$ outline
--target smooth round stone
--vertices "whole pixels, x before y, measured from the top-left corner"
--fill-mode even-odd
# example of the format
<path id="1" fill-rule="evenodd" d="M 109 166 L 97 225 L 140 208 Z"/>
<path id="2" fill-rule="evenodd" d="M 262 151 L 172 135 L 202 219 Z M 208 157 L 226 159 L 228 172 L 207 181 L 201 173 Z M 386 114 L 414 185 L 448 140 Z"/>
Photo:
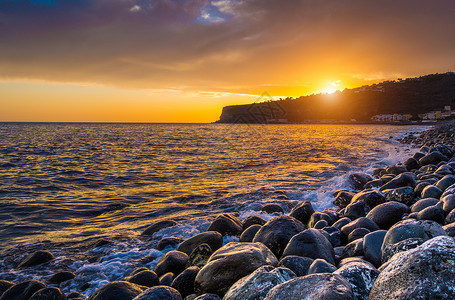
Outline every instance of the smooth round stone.
<path id="1" fill-rule="evenodd" d="M 304 276 L 308 274 L 308 270 L 314 260 L 308 257 L 297 256 L 293 255 L 290 255 L 285 257 L 280 260 L 279 265 L 280 266 L 287 268 L 291 270 L 298 276 Z"/>
<path id="2" fill-rule="evenodd" d="M 409 213 L 410 210 L 408 206 L 402 203 L 392 201 L 390 202 L 384 203 L 377 206 L 370 211 L 366 217 L 371 220 L 378 225 L 379 228 L 383 229 L 387 229 L 394 225 L 395 223 L 400 221 L 405 213 Z"/>
<path id="3" fill-rule="evenodd" d="M 384 183 L 382 179 L 380 178 L 368 182 L 364 185 L 364 189 L 370 189 L 377 188 L 381 187 Z"/>
<path id="4" fill-rule="evenodd" d="M 350 223 L 351 221 L 352 223 L 352 219 L 348 218 L 349 217 L 345 217 L 340 219 L 331 226 L 334 227 L 340 230 L 341 230 L 342 227 Z"/>
<path id="5" fill-rule="evenodd" d="M 242 230 L 242 222 L 236 217 L 230 214 L 224 213 L 226 214 L 221 214 L 216 217 L 216 218 L 211 224 L 207 230 L 209 232 L 213 231 L 214 232 L 218 232 L 224 236 L 228 235 L 233 236 L 237 236 L 241 234 Z"/>
<path id="6" fill-rule="evenodd" d="M 196 235 L 184 241 L 177 247 L 177 251 L 180 251 L 190 255 L 194 249 L 198 247 L 202 244 L 208 244 L 213 251 L 215 251 L 221 247 L 223 243 L 223 236 L 218 232 L 204 232 Z"/>
<path id="7" fill-rule="evenodd" d="M 432 206 L 431 206 L 424 209 L 418 212 L 417 219 L 418 220 L 431 220 L 439 223 L 442 224 L 444 223 L 444 212 L 442 208 L 438 205 L 437 204 Z"/>
<path id="8" fill-rule="evenodd" d="M 374 179 L 373 177 L 365 173 L 353 173 L 349 175 L 349 178 L 350 182 L 354 188 L 354 189 L 359 190 L 363 189 L 364 185 L 368 182 Z"/>
<path id="9" fill-rule="evenodd" d="M 379 230 L 379 228 L 377 224 L 368 218 L 363 217 L 355 220 L 346 225 L 341 228 L 341 233 L 342 231 L 343 235 L 347 237 L 352 231 L 358 228 L 365 228 L 369 230 L 372 232 L 378 230 Z"/>
<path id="10" fill-rule="evenodd" d="M 163 220 L 165 221 L 160 221 L 153 224 L 146 228 L 142 233 L 142 235 L 145 235 L 150 236 L 159 231 L 165 228 L 176 226 L 178 223 L 172 220 Z"/>
<path id="11" fill-rule="evenodd" d="M 441 199 L 443 202 L 443 209 L 446 214 L 450 213 L 454 208 L 455 210 L 455 194 L 450 195 L 446 196 Z"/>
<path id="12" fill-rule="evenodd" d="M 408 158 L 403 164 L 405 167 L 406 165 L 407 171 L 415 170 L 418 170 L 420 168 L 420 164 L 419 164 L 418 160 L 412 157 L 410 158 Z"/>
<path id="13" fill-rule="evenodd" d="M 370 208 L 376 207 L 374 206 L 381 204 L 385 202 L 385 197 L 383 193 L 379 191 L 375 190 L 365 190 L 358 193 L 352 198 L 351 203 L 361 201 L 365 202 Z"/>
<path id="14" fill-rule="evenodd" d="M 28 300 L 66 300 L 66 299 L 65 295 L 61 292 L 61 290 L 55 287 L 49 287 L 40 290 L 34 293 Z"/>
<path id="15" fill-rule="evenodd" d="M 393 166 L 388 166 L 386 169 L 386 171 L 388 174 L 399 175 L 408 171 L 407 167 L 403 165 L 391 165 Z"/>
<path id="16" fill-rule="evenodd" d="M 14 285 L 14 283 L 9 281 L 4 280 L 0 280 L 0 296 L 7 290 Z"/>
<path id="17" fill-rule="evenodd" d="M 411 249 L 413 249 L 421 245 L 425 242 L 425 239 L 419 238 L 409 238 L 394 244 L 388 246 L 382 249 L 381 260 L 382 263 L 385 263 L 396 254 L 402 252 L 407 251 Z"/>
<path id="18" fill-rule="evenodd" d="M 167 300 L 182 300 L 182 296 L 180 295 L 178 291 L 171 287 L 165 286 L 157 286 L 148 289 L 141 294 L 137 296 L 134 300 L 156 300 L 160 299 Z"/>
<path id="19" fill-rule="evenodd" d="M 159 278 L 160 284 L 162 286 L 171 286 L 172 283 L 174 278 L 174 274 L 170 272 L 167 273 L 163 275 Z"/>
<path id="20" fill-rule="evenodd" d="M 73 279 L 76 275 L 74 273 L 67 271 L 63 271 L 56 273 L 50 277 L 47 281 L 48 282 L 54 284 L 59 284 L 66 281 Z"/>
<path id="21" fill-rule="evenodd" d="M 431 164 L 436 165 L 440 163 L 442 161 L 446 160 L 447 158 L 439 152 L 438 151 L 434 151 L 419 159 L 419 163 L 422 167 L 423 166 Z"/>
<path id="22" fill-rule="evenodd" d="M 357 256 L 362 256 L 364 255 L 363 250 L 363 238 L 359 238 L 361 239 L 356 239 L 356 240 L 346 245 L 343 249 L 342 258 L 352 257 Z"/>
<path id="23" fill-rule="evenodd" d="M 218 295 L 214 294 L 207 293 L 209 294 L 204 294 L 195 298 L 194 300 L 221 300 L 221 299 Z"/>
<path id="24" fill-rule="evenodd" d="M 425 156 L 425 154 L 421 152 L 416 152 L 412 157 L 418 161 L 419 159 Z"/>
<path id="25" fill-rule="evenodd" d="M 171 287 L 175 289 L 180 293 L 182 297 L 185 297 L 189 295 L 194 293 L 194 285 L 195 279 L 200 269 L 199 267 L 194 266 L 186 269 L 174 279 L 171 285 Z"/>
<path id="26" fill-rule="evenodd" d="M 328 222 L 325 220 L 319 220 L 314 226 L 313 228 L 316 229 L 321 229 L 328 226 Z"/>
<path id="27" fill-rule="evenodd" d="M 356 240 L 360 238 L 362 238 L 367 234 L 371 232 L 371 231 L 365 228 L 356 228 L 358 229 L 354 229 L 348 236 L 348 243 L 349 243 Z"/>
<path id="28" fill-rule="evenodd" d="M 29 280 L 27 281 L 21 282 L 14 285 L 9 288 L 4 292 L 0 298 L 0 299 L 5 300 L 15 300 L 28 299 L 36 292 L 47 287 L 46 286 L 45 284 L 39 281 L 35 280 Z"/>
<path id="29" fill-rule="evenodd" d="M 45 263 L 55 258 L 53 254 L 51 252 L 42 250 L 39 250 L 35 252 L 26 257 L 18 266 L 18 268 L 32 267 L 33 266 Z"/>
<path id="30" fill-rule="evenodd" d="M 213 252 L 210 246 L 206 244 L 201 244 L 195 249 L 193 251 L 189 256 L 188 261 L 186 267 L 196 266 L 200 268 L 201 268 L 206 264 Z"/>
<path id="31" fill-rule="evenodd" d="M 429 151 L 430 153 L 433 152 L 437 151 L 448 158 L 450 158 L 453 156 L 454 152 L 452 148 L 450 146 L 442 144 L 439 144 L 435 146 Z"/>
<path id="32" fill-rule="evenodd" d="M 385 198 L 387 202 L 393 201 L 402 203 L 408 206 L 411 206 L 415 201 L 414 202 L 415 196 L 414 189 L 411 187 L 402 187 L 400 188 L 392 189 L 388 190 L 384 190 Z"/>
<path id="33" fill-rule="evenodd" d="M 435 198 L 439 199 L 443 193 L 443 191 L 433 185 L 429 185 L 424 188 L 421 195 L 422 198 Z"/>
<path id="34" fill-rule="evenodd" d="M 177 275 L 181 273 L 185 268 L 189 258 L 187 254 L 182 252 L 173 250 L 166 253 L 158 262 L 154 268 L 154 272 L 159 276 L 160 276 L 166 273 L 171 272 Z"/>
<path id="35" fill-rule="evenodd" d="M 410 187 L 414 188 L 416 185 L 416 176 L 414 173 L 410 172 L 407 172 L 400 174 L 390 180 L 382 186 L 380 187 L 379 191 L 384 191 L 388 189 L 395 189 L 405 187 Z"/>
<path id="36" fill-rule="evenodd" d="M 276 300 L 299 299 L 303 299 L 314 300 L 319 299 L 342 300 L 354 300 L 354 297 L 350 283 L 340 275 L 336 274 L 326 274 L 314 274 L 295 278 L 276 286 L 270 290 L 266 297 L 262 300 Z"/>
<path id="37" fill-rule="evenodd" d="M 375 268 L 368 263 L 358 262 L 351 262 L 342 266 L 333 273 L 338 274 L 344 277 L 351 285 L 354 295 L 355 299 L 363 300 L 367 300 L 371 289 L 374 283 L 380 272 Z"/>
<path id="38" fill-rule="evenodd" d="M 418 183 L 414 189 L 414 191 L 416 196 L 421 196 L 422 194 L 423 189 L 428 186 L 432 184 L 431 183 L 426 181 L 425 181 Z"/>
<path id="39" fill-rule="evenodd" d="M 293 208 L 290 214 L 291 217 L 293 217 L 298 220 L 304 224 L 308 223 L 313 213 L 315 212 L 312 206 L 310 201 L 303 201 Z"/>
<path id="40" fill-rule="evenodd" d="M 426 198 L 418 201 L 411 207 L 411 212 L 418 212 L 426 208 L 434 205 L 438 203 L 441 200 L 434 198 Z"/>
<path id="41" fill-rule="evenodd" d="M 455 223 L 453 223 L 443 226 L 443 228 L 446 232 L 449 235 L 447 236 L 455 237 Z"/>
<path id="42" fill-rule="evenodd" d="M 337 193 L 336 196 L 335 201 L 334 199 L 333 204 L 341 208 L 345 208 L 350 203 L 352 199 L 355 194 L 354 192 L 346 191 L 341 191 Z"/>
<path id="43" fill-rule="evenodd" d="M 114 281 L 104 285 L 93 293 L 87 300 L 109 300 L 118 299 L 131 300 L 137 296 L 142 293 L 142 289 L 138 285 L 124 281 Z"/>
<path id="44" fill-rule="evenodd" d="M 249 216 L 243 221 L 242 225 L 243 231 L 244 231 L 248 228 L 253 225 L 264 225 L 267 221 L 264 219 L 258 216 Z"/>
<path id="45" fill-rule="evenodd" d="M 329 263 L 323 259 L 317 259 L 313 261 L 308 270 L 308 275 L 312 274 L 323 273 L 331 273 L 335 271 L 336 269 L 336 267 L 332 264 Z"/>
<path id="46" fill-rule="evenodd" d="M 182 238 L 178 237 L 165 237 L 159 241 L 156 247 L 157 250 L 161 251 L 169 247 L 174 247 L 181 243 L 183 240 Z"/>
<path id="47" fill-rule="evenodd" d="M 240 242 L 252 242 L 256 233 L 260 230 L 262 226 L 260 225 L 251 225 L 253 226 L 249 226 L 246 230 L 245 229 L 242 233 L 239 239 Z"/>
<path id="48" fill-rule="evenodd" d="M 382 254 L 381 249 L 385 236 L 387 232 L 386 230 L 377 230 L 379 231 L 372 232 L 364 236 L 363 241 L 363 252 L 366 259 L 370 262 L 377 267 L 381 265 L 381 256 Z"/>
<path id="49" fill-rule="evenodd" d="M 133 275 L 124 279 L 126 281 L 143 286 L 150 287 L 159 285 L 159 278 L 155 272 L 148 270 L 145 270 L 138 272 Z"/>
<path id="50" fill-rule="evenodd" d="M 455 209 L 454 209 L 446 216 L 445 221 L 446 224 L 450 224 L 455 222 Z"/>
<path id="51" fill-rule="evenodd" d="M 333 247 L 337 247 L 341 245 L 342 244 L 341 237 L 341 231 L 337 231 L 335 232 L 331 232 L 333 233 L 329 234 L 329 240 Z"/>
<path id="52" fill-rule="evenodd" d="M 455 184 L 454 184 L 450 186 L 444 191 L 444 192 L 441 197 L 441 199 L 444 198 L 449 195 L 455 194 Z"/>
<path id="53" fill-rule="evenodd" d="M 446 175 L 435 184 L 436 187 L 443 191 L 444 191 L 450 186 L 454 184 L 455 184 L 455 176 L 453 175 Z"/>
<path id="54" fill-rule="evenodd" d="M 335 218 L 332 215 L 325 212 L 315 212 L 310 218 L 308 225 L 310 228 L 314 228 L 315 224 L 321 220 L 325 220 L 327 223 L 327 225 L 330 225 L 334 223 L 335 222 Z"/>
<path id="55" fill-rule="evenodd" d="M 370 210 L 370 207 L 363 201 L 357 201 L 348 205 L 345 209 L 344 213 L 344 217 L 346 217 L 352 220 L 358 219 L 358 218 L 366 216 Z"/>
<path id="56" fill-rule="evenodd" d="M 278 204 L 267 204 L 262 207 L 262 211 L 263 211 L 269 214 L 276 213 L 284 213 L 283 207 Z"/>

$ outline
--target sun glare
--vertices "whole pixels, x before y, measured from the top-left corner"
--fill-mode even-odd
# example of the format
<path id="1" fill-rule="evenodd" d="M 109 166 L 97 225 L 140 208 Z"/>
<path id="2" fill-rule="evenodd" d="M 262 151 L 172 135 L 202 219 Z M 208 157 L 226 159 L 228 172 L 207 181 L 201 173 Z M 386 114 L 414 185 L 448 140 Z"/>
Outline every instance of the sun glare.
<path id="1" fill-rule="evenodd" d="M 322 90 L 322 93 L 327 94 L 332 94 L 340 90 L 341 90 L 341 80 L 339 80 L 335 81 L 329 82 L 329 85 Z"/>

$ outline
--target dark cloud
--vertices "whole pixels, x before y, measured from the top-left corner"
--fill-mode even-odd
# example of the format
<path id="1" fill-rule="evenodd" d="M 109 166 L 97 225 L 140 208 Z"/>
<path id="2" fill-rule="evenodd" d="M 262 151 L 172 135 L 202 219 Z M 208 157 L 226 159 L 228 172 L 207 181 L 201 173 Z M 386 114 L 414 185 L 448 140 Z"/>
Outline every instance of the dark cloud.
<path id="1" fill-rule="evenodd" d="M 92 82 L 129 87 L 154 88 L 185 87 L 192 89 L 214 89 L 240 91 L 249 86 L 297 81 L 317 74 L 337 72 L 346 76 L 373 76 L 377 74 L 418 74 L 455 69 L 454 1 L 396 0 L 377 1 L 265 0 L 85 0 L 50 1 L 0 0 L 0 77 L 38 79 L 58 81 Z"/>

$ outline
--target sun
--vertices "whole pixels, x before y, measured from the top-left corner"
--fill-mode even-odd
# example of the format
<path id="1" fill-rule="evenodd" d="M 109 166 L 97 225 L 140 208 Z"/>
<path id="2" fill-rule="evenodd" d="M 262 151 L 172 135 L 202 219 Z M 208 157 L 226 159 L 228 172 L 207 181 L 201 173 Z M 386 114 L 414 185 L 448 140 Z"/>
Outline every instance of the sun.
<path id="1" fill-rule="evenodd" d="M 332 94 L 340 90 L 341 90 L 341 85 L 342 87 L 341 80 L 336 80 L 338 81 L 328 81 L 328 86 L 325 87 L 321 92 L 324 94 Z"/>

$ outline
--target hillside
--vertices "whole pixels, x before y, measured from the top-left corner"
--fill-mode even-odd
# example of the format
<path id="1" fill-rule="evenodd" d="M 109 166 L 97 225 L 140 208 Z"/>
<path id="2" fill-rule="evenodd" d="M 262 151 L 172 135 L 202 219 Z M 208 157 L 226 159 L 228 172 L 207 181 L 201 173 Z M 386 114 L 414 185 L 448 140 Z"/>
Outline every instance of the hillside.
<path id="1" fill-rule="evenodd" d="M 440 74 L 435 74 L 402 80 L 386 81 L 373 85 L 340 91 L 333 94 L 319 94 L 251 104 L 228 106 L 224 107 L 218 123 L 272 123 L 287 122 L 291 123 L 312 122 L 318 122 L 322 120 L 350 121 L 354 119 L 359 122 L 370 122 L 372 115 L 387 114 L 410 114 L 414 116 L 434 110 L 441 110 L 446 106 L 455 107 L 455 72 Z"/>

